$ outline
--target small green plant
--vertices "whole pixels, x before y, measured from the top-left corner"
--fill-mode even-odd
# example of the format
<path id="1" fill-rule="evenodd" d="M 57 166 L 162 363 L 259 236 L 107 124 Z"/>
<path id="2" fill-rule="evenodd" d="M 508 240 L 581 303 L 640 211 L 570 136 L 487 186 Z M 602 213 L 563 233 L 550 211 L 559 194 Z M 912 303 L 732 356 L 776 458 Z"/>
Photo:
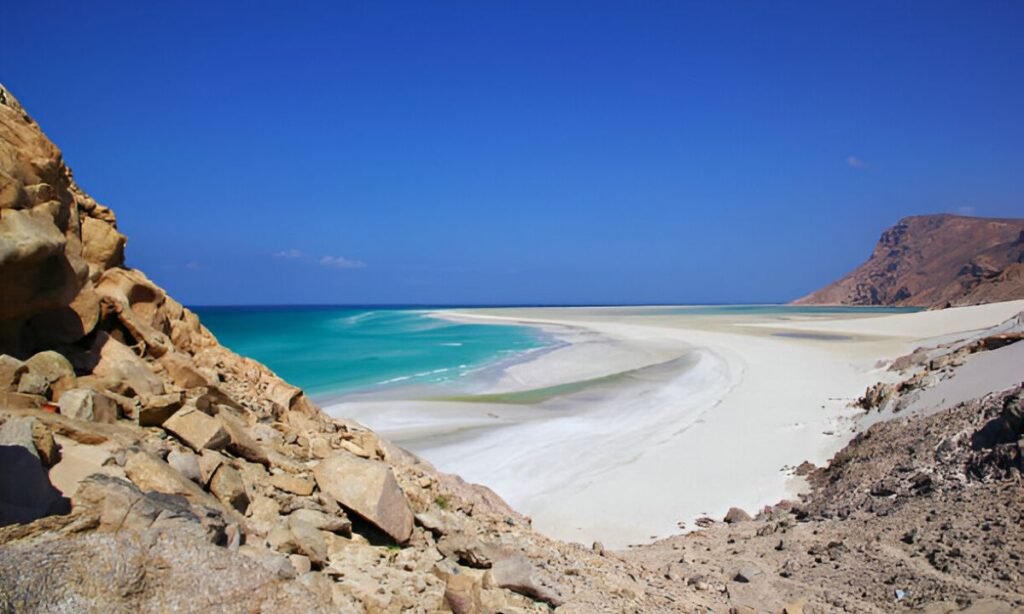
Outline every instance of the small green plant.
<path id="1" fill-rule="evenodd" d="M 435 503 L 440 509 L 445 510 L 449 509 L 450 503 L 448 499 L 445 495 L 438 495 L 435 499 Z"/>

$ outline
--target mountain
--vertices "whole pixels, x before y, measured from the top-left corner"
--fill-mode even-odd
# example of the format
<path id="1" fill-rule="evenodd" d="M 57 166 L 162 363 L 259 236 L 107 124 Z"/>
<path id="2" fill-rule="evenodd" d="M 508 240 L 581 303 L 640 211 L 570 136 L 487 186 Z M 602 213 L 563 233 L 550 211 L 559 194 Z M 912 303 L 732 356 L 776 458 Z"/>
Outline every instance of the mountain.
<path id="1" fill-rule="evenodd" d="M 939 214 L 906 217 L 883 233 L 870 258 L 863 264 L 841 279 L 793 302 L 799 305 L 826 304 L 940 307 L 976 304 L 1024 298 L 1024 219 L 993 219 Z"/>

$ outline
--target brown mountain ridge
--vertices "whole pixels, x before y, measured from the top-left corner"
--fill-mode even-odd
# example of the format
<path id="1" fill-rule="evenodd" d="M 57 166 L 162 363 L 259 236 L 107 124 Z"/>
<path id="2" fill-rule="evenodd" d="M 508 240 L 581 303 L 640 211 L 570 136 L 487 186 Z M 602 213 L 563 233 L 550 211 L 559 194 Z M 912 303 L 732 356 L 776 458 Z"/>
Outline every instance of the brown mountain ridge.
<path id="1" fill-rule="evenodd" d="M 945 214 L 906 217 L 883 233 L 870 258 L 855 270 L 832 284 L 796 300 L 792 304 L 880 305 L 934 307 L 960 306 L 1024 298 L 1024 219 L 994 219 Z"/>

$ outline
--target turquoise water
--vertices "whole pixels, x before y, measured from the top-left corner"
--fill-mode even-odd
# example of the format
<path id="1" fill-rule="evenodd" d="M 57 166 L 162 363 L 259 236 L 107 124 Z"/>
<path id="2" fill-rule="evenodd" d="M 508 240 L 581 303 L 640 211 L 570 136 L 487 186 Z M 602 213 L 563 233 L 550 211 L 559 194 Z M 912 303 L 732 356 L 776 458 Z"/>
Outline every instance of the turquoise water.
<path id="1" fill-rule="evenodd" d="M 467 375 L 527 351 L 555 345 L 559 342 L 536 329 L 523 326 L 457 323 L 429 316 L 424 309 L 295 307 L 194 307 L 203 322 L 222 343 L 236 352 L 264 363 L 287 381 L 300 387 L 319 399 L 356 393 L 377 392 L 403 386 L 460 382 Z M 796 307 L 773 305 L 622 307 L 609 310 L 627 315 L 702 315 L 808 316 L 857 313 L 872 314 L 912 312 L 918 308 L 833 307 Z"/>
<path id="2" fill-rule="evenodd" d="M 318 397 L 379 390 L 392 386 L 452 382 L 486 365 L 522 352 L 551 345 L 554 341 L 536 329 L 520 326 L 465 324 L 430 317 L 423 310 L 287 307 L 208 307 L 193 309 L 221 343 L 238 353 L 262 362 L 287 381 Z"/>

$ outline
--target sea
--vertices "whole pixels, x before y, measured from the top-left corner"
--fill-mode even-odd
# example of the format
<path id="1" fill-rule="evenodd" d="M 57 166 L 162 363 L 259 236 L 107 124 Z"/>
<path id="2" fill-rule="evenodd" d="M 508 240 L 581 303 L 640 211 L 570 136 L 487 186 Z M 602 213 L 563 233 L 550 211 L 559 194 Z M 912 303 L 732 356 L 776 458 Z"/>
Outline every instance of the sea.
<path id="1" fill-rule="evenodd" d="M 428 386 L 454 387 L 535 352 L 558 346 L 561 341 L 540 329 L 519 325 L 464 323 L 435 316 L 452 307 L 249 306 L 241 307 L 192 307 L 203 323 L 227 348 L 263 363 L 287 381 L 302 388 L 319 402 Z M 700 305 L 696 306 L 598 307 L 609 312 L 639 315 L 697 315 L 820 316 L 856 313 L 893 313 L 917 311 L 913 308 L 834 307 L 761 305 Z"/>
<path id="2" fill-rule="evenodd" d="M 382 307 L 276 307 L 196 307 L 192 308 L 223 345 L 238 353 L 263 363 L 288 382 L 300 387 L 319 401 L 404 387 L 452 384 L 529 352 L 557 345 L 558 341 L 539 329 L 524 326 L 465 323 L 434 317 L 434 308 Z"/>

